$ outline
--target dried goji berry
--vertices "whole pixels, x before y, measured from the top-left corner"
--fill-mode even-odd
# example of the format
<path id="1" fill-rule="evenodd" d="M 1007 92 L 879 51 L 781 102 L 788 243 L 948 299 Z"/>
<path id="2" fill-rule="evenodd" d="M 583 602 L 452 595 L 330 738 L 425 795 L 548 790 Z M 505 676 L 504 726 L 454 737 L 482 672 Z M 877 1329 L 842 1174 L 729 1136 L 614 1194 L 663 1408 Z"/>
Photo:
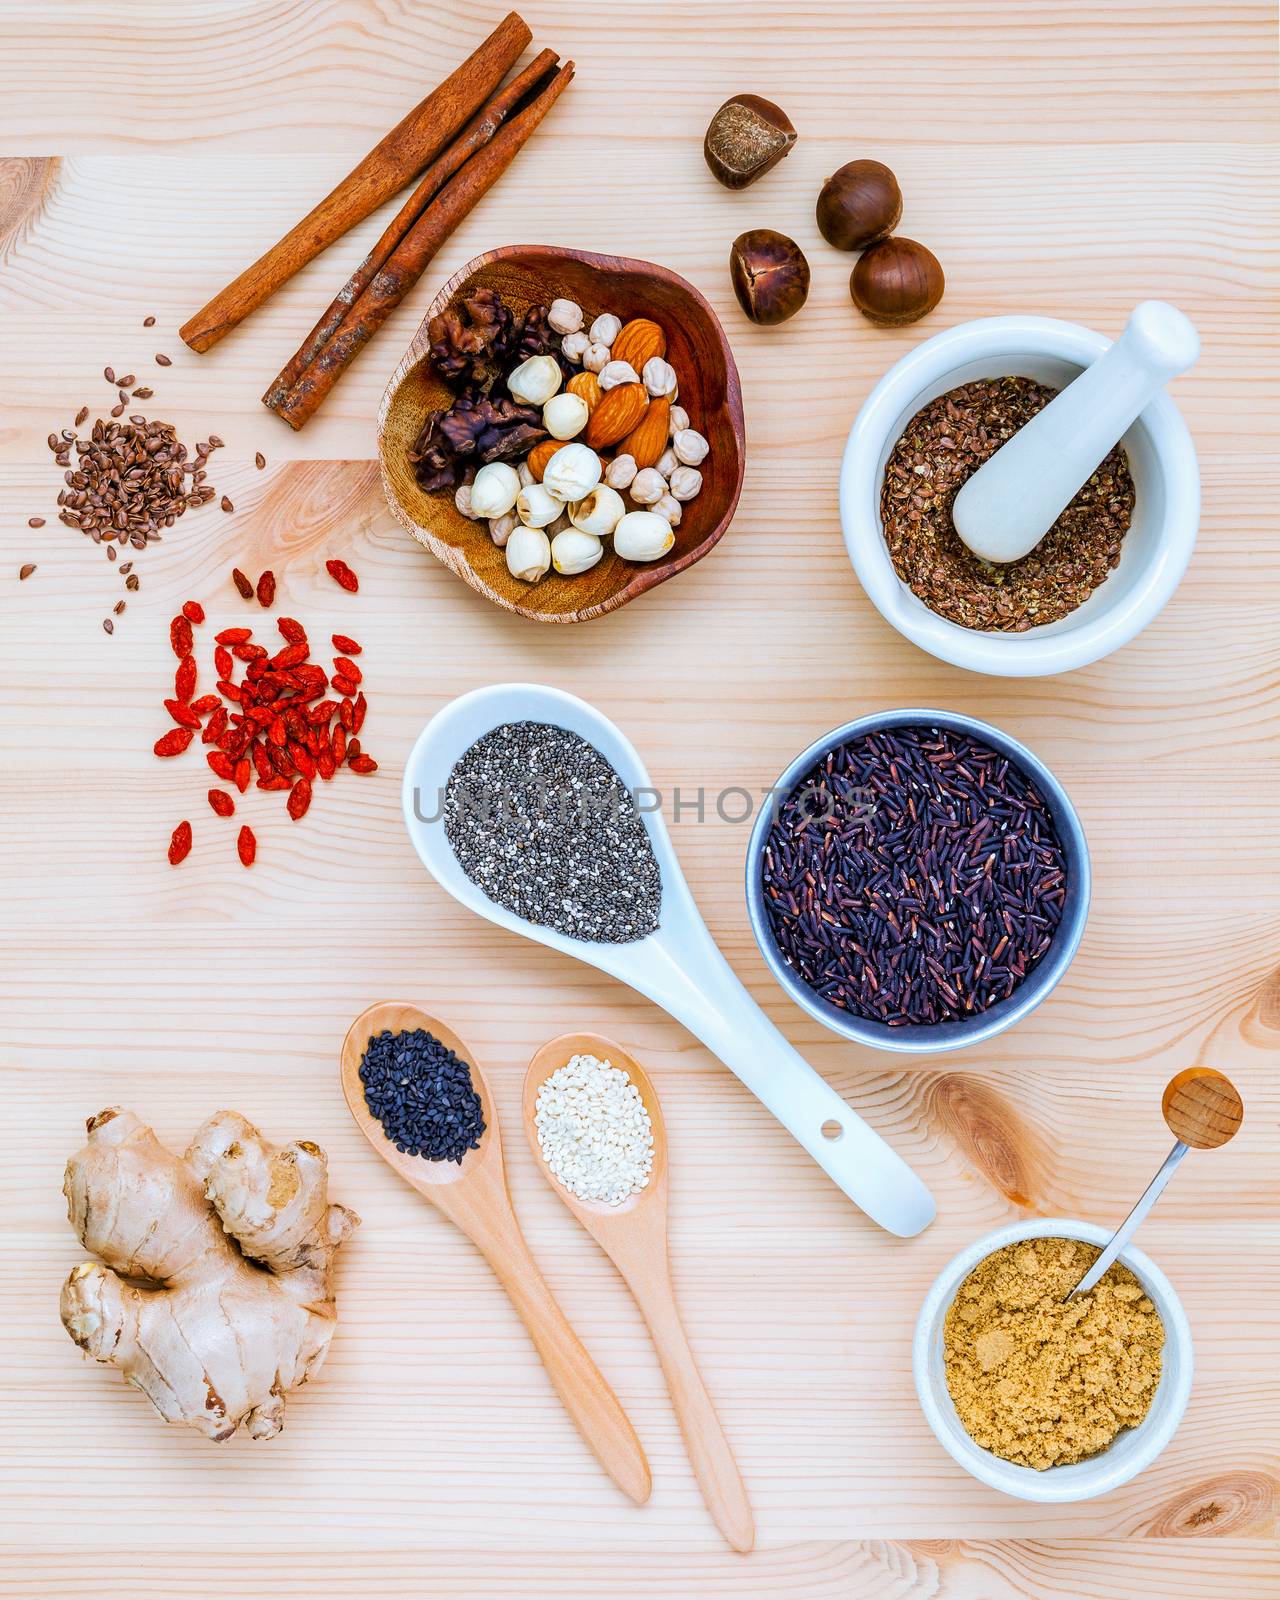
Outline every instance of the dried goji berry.
<path id="1" fill-rule="evenodd" d="M 319 702 L 308 711 L 308 719 L 313 725 L 327 723 L 339 708 L 338 703 L 327 699 Z"/>
<path id="2" fill-rule="evenodd" d="M 343 656 L 337 656 L 334 661 L 335 672 L 359 685 L 362 678 L 362 673 L 359 667 L 352 661 Z"/>
<path id="3" fill-rule="evenodd" d="M 292 781 L 295 775 L 292 761 L 286 748 L 272 746 L 267 750 L 276 774 L 287 777 Z"/>
<path id="4" fill-rule="evenodd" d="M 178 725 L 184 728 L 198 730 L 201 726 L 200 718 L 186 702 L 175 699 L 166 699 L 163 704 Z"/>
<path id="5" fill-rule="evenodd" d="M 193 635 L 191 623 L 185 616 L 180 615 L 173 618 L 170 625 L 170 636 L 171 648 L 180 661 L 193 653 Z"/>
<path id="6" fill-rule="evenodd" d="M 309 689 L 316 689 L 323 690 L 327 685 L 328 677 L 324 670 L 314 663 L 303 663 L 293 669 L 292 676 L 302 685 Z"/>
<path id="7" fill-rule="evenodd" d="M 229 646 L 246 642 L 252 637 L 252 629 L 247 627 L 227 628 L 215 635 L 216 644 Z"/>
<path id="8" fill-rule="evenodd" d="M 336 769 L 331 750 L 326 746 L 321 748 L 316 757 L 317 769 L 321 778 L 327 781 L 333 779 Z"/>
<path id="9" fill-rule="evenodd" d="M 225 678 L 221 678 L 217 684 L 217 689 L 225 699 L 239 704 L 242 699 L 242 688 Z"/>
<path id="10" fill-rule="evenodd" d="M 265 608 L 269 608 L 274 602 L 276 590 L 276 580 L 273 572 L 269 569 L 261 574 L 258 580 L 256 592 L 259 604 Z"/>
<path id="11" fill-rule="evenodd" d="M 309 780 L 303 776 L 291 789 L 287 804 L 288 813 L 292 820 L 297 821 L 305 814 L 311 802 L 312 794 L 312 786 Z"/>
<path id="12" fill-rule="evenodd" d="M 185 751 L 194 739 L 194 731 L 185 727 L 175 727 L 160 737 L 153 746 L 154 754 L 159 757 L 173 757 Z"/>
<path id="13" fill-rule="evenodd" d="M 357 696 L 354 702 L 354 719 L 353 732 L 359 733 L 363 725 L 367 711 L 367 699 L 362 691 Z"/>
<path id="14" fill-rule="evenodd" d="M 192 847 L 193 838 L 191 822 L 183 820 L 173 830 L 168 848 L 168 860 L 170 865 L 177 865 L 187 858 Z"/>
<path id="15" fill-rule="evenodd" d="M 265 746 L 256 741 L 251 747 L 250 752 L 255 769 L 259 778 L 267 778 L 271 776 L 273 769 Z"/>
<path id="16" fill-rule="evenodd" d="M 239 569 L 233 569 L 232 574 L 233 581 L 242 598 L 246 600 L 252 599 L 254 595 L 254 586 L 247 576 Z"/>
<path id="17" fill-rule="evenodd" d="M 256 643 L 246 642 L 231 647 L 231 653 L 234 658 L 245 663 L 252 663 L 266 659 L 268 655 L 266 648 Z"/>
<path id="18" fill-rule="evenodd" d="M 334 648 L 338 651 L 350 656 L 359 655 L 362 651 L 362 646 L 355 640 L 349 636 L 341 634 L 333 634 L 331 637 Z"/>
<path id="19" fill-rule="evenodd" d="M 251 829 L 247 826 L 242 826 L 239 832 L 237 840 L 237 853 L 242 864 L 247 868 L 253 866 L 256 856 L 256 839 Z"/>
<path id="20" fill-rule="evenodd" d="M 315 760 L 305 746 L 297 742 L 291 741 L 287 748 L 297 770 L 302 776 L 308 779 L 314 779 L 316 772 Z"/>
<path id="21" fill-rule="evenodd" d="M 357 576 L 344 560 L 332 559 L 326 562 L 326 569 L 331 577 L 345 590 L 353 593 L 358 591 L 359 585 Z"/>
<path id="22" fill-rule="evenodd" d="M 306 632 L 301 624 L 291 617 L 284 616 L 277 618 L 277 629 L 288 643 L 304 643 L 308 640 Z"/>
<path id="23" fill-rule="evenodd" d="M 349 731 L 354 731 L 354 723 L 355 715 L 354 704 L 350 698 L 344 698 L 339 707 L 338 713 L 341 724 Z"/>
<path id="24" fill-rule="evenodd" d="M 354 695 L 357 691 L 358 685 L 356 681 L 342 674 L 334 673 L 330 680 L 331 687 L 335 692 L 347 697 Z"/>
<path id="25" fill-rule="evenodd" d="M 258 780 L 256 787 L 260 790 L 268 792 L 281 792 L 289 790 L 292 786 L 292 778 L 273 773 L 269 778 Z"/>
<path id="26" fill-rule="evenodd" d="M 188 600 L 181 608 L 184 616 L 193 624 L 203 624 L 205 620 L 205 612 L 203 607 L 198 601 Z"/>
<path id="27" fill-rule="evenodd" d="M 208 801 L 213 811 L 219 816 L 228 817 L 234 814 L 235 804 L 233 797 L 224 790 L 212 788 L 208 792 Z"/>
<path id="28" fill-rule="evenodd" d="M 309 652 L 309 645 L 303 641 L 286 645 L 271 658 L 271 666 L 277 670 L 283 670 L 296 666 L 304 661 Z"/>
<path id="29" fill-rule="evenodd" d="M 234 771 L 234 781 L 236 786 L 242 794 L 246 792 L 251 778 L 251 765 L 247 756 L 242 756 L 237 759 Z"/>
<path id="30" fill-rule="evenodd" d="M 331 747 L 335 766 L 340 766 L 345 759 L 347 742 L 345 728 L 340 724 L 334 728 L 331 740 Z"/>
<path id="31" fill-rule="evenodd" d="M 230 649 L 220 645 L 215 649 L 214 656 L 215 672 L 220 679 L 229 679 L 234 671 L 234 660 Z"/>
<path id="32" fill-rule="evenodd" d="M 348 759 L 357 756 L 361 753 L 361 743 L 358 737 L 351 736 L 347 741 L 346 752 Z"/>
<path id="33" fill-rule="evenodd" d="M 175 698 L 184 701 L 190 701 L 194 693 L 198 674 L 197 664 L 193 655 L 187 655 L 180 661 L 175 673 Z"/>
<path id="34" fill-rule="evenodd" d="M 223 751 L 218 750 L 207 753 L 206 759 L 209 766 L 215 775 L 227 782 L 234 782 L 234 765 L 229 757 Z"/>
<path id="35" fill-rule="evenodd" d="M 367 755 L 362 754 L 348 759 L 348 765 L 351 770 L 362 775 L 370 774 L 378 770 L 378 763 L 372 758 Z"/>
<path id="36" fill-rule="evenodd" d="M 248 709 L 247 716 L 257 727 L 265 727 L 276 718 L 276 712 L 272 706 L 253 706 Z"/>
<path id="37" fill-rule="evenodd" d="M 191 702 L 191 709 L 199 716 L 207 716 L 222 709 L 220 697 L 215 694 L 207 694 Z"/>
<path id="38" fill-rule="evenodd" d="M 268 727 L 268 736 L 274 745 L 281 748 L 287 743 L 287 733 L 282 717 L 276 716 Z"/>

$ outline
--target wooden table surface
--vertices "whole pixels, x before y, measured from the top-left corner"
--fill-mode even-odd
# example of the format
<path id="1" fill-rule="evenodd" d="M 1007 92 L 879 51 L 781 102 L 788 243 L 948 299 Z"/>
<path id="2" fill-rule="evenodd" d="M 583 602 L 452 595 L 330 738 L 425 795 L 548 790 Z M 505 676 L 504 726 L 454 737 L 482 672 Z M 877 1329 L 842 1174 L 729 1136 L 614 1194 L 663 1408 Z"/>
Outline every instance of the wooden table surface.
<path id="1" fill-rule="evenodd" d="M 1255 1597 L 1278 1593 L 1280 1221 L 1275 1150 L 1280 1116 L 1280 845 L 1275 824 L 1280 626 L 1276 524 L 1277 33 L 1271 4 L 1133 0 L 1128 6 L 851 0 L 537 5 L 534 37 L 577 59 L 579 80 L 506 179 L 467 221 L 311 427 L 295 438 L 256 398 L 376 233 L 371 218 L 207 357 L 182 348 L 175 328 L 319 196 L 490 28 L 499 6 L 381 0 L 7 1 L 0 23 L 0 423 L 3 925 L 0 1595 L 29 1597 L 734 1596 L 743 1600 Z M 751 450 L 740 515 L 711 559 L 623 612 L 579 629 L 537 628 L 491 608 L 409 541 L 384 507 L 372 458 L 378 396 L 435 285 L 483 247 L 552 241 L 655 258 L 689 276 L 721 312 L 742 369 Z M 1045 312 L 1115 334 L 1132 304 L 1153 294 L 1178 302 L 1202 329 L 1203 360 L 1175 389 L 1199 449 L 1206 507 L 1187 581 L 1155 625 L 1111 659 L 1063 678 L 1019 683 L 966 675 L 919 653 L 879 619 L 848 568 L 834 506 L 839 447 L 871 383 L 918 340 L 973 316 Z M 746 829 L 692 814 L 694 790 L 769 783 L 800 746 L 844 718 L 897 703 L 964 709 L 1023 737 L 1066 781 L 1095 855 L 1095 901 L 1080 955 L 1050 1004 L 988 1048 L 910 1064 L 837 1041 L 782 997 L 754 948 L 740 888 Z M 726 1071 L 674 1023 L 612 981 L 474 920 L 425 878 L 401 824 L 398 774 L 423 721 L 458 692 L 511 677 L 584 693 L 622 724 L 662 786 L 685 791 L 675 845 L 712 930 L 769 1015 L 934 1188 L 940 1216 L 919 1240 L 895 1241 L 868 1224 Z M 59 1284 L 83 1253 L 66 1225 L 60 1174 L 92 1112 L 129 1104 L 178 1147 L 220 1106 L 328 1149 L 334 1194 L 365 1219 L 340 1261 L 341 1328 L 320 1381 L 290 1400 L 283 1437 L 213 1446 L 159 1422 L 139 1394 L 77 1355 L 57 1322 Z M 1183 1296 L 1196 1339 L 1197 1377 L 1187 1417 L 1164 1456 L 1134 1483 L 1092 1504 L 1038 1508 L 987 1491 L 946 1457 L 919 1413 L 908 1364 L 914 1314 L 939 1267 L 982 1231 L 1033 1213 L 1118 1221 L 1167 1150 L 1158 1094 L 1174 1070 L 1201 1061 L 1229 1071 L 1248 1105 L 1237 1142 L 1188 1163 L 1142 1235 Z M 343 1108 L 336 1051 L 354 1013 L 382 997 L 410 998 L 452 1023 L 482 1057 L 503 1111 L 513 1194 L 536 1257 L 636 1423 L 655 1472 L 652 1503 L 637 1511 L 606 1481 L 564 1417 L 512 1310 L 474 1250 L 373 1156 Z M 740 1460 L 759 1521 L 755 1556 L 728 1553 L 704 1513 L 641 1320 L 612 1269 L 538 1175 L 516 1126 L 522 1071 L 538 1044 L 578 1027 L 616 1034 L 655 1076 L 670 1125 L 674 1268 L 692 1339 Z M 188 595 L 237 622 L 231 563 L 276 569 L 288 612 L 363 637 L 376 779 L 337 781 L 295 828 L 272 795 L 245 800 L 262 842 L 251 874 L 206 806 L 198 762 L 153 760 L 171 668 L 166 622 Z M 194 511 L 138 562 L 143 585 L 110 639 L 99 623 L 122 588 L 98 550 L 54 520 L 59 476 L 43 441 L 83 404 L 106 405 L 105 363 L 153 381 L 152 414 L 227 440 L 212 477 L 236 509 Z M 889 161 L 907 195 L 903 230 L 934 247 L 949 277 L 943 306 L 921 327 L 875 332 L 847 304 L 848 260 L 821 243 L 811 209 L 822 177 L 854 155 Z M 741 88 L 777 98 L 801 131 L 786 165 L 737 197 L 710 182 L 699 149 L 707 117 Z M 791 231 L 811 254 L 814 290 L 803 314 L 780 331 L 748 327 L 727 285 L 728 241 L 751 224 Z M 180 816 L 196 823 L 194 856 L 171 872 L 164 846 Z M 363 583 L 350 599 L 323 576 L 328 556 L 348 557 Z"/>

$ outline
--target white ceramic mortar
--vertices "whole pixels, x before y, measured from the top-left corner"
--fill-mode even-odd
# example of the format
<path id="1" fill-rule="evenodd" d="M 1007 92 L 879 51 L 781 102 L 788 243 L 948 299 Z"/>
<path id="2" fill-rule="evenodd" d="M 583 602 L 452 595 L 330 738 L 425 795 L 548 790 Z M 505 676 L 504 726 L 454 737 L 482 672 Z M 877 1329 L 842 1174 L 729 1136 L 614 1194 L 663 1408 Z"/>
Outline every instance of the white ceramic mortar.
<path id="1" fill-rule="evenodd" d="M 1191 1389 L 1194 1360 L 1190 1328 L 1183 1308 L 1169 1280 L 1143 1252 L 1130 1246 L 1117 1259 L 1137 1276 L 1161 1318 L 1165 1335 L 1161 1377 L 1150 1410 L 1140 1426 L 1123 1431 L 1107 1451 L 1079 1463 L 1039 1471 L 1008 1462 L 979 1446 L 963 1427 L 947 1389 L 943 1353 L 945 1316 L 962 1282 L 983 1259 L 1007 1245 L 1039 1237 L 1066 1237 L 1104 1247 L 1112 1231 L 1094 1224 L 1060 1219 L 1044 1219 L 1007 1226 L 984 1236 L 953 1258 L 933 1282 L 919 1313 L 913 1343 L 913 1371 L 919 1400 L 936 1437 L 953 1459 L 982 1482 L 1011 1496 L 1041 1503 L 1059 1503 L 1091 1499 L 1115 1489 L 1148 1467 L 1170 1441 L 1184 1414 Z"/>
<path id="2" fill-rule="evenodd" d="M 1200 485 L 1195 448 L 1180 414 L 1166 394 L 1152 400 L 1123 438 L 1137 494 L 1133 522 L 1125 538 L 1119 565 L 1080 608 L 1059 621 L 1018 634 L 967 630 L 935 614 L 896 576 L 884 539 L 879 504 L 885 464 L 908 422 L 925 404 L 959 385 L 977 379 L 1019 375 L 1062 389 L 1110 347 L 1111 340 L 1076 324 L 1032 315 L 969 321 L 927 340 L 890 368 L 865 402 L 846 441 L 840 480 L 840 509 L 847 550 L 864 589 L 885 618 L 907 638 L 937 657 L 970 670 L 1004 676 L 1040 676 L 1072 670 L 1098 660 L 1134 637 L 1158 614 L 1175 589 L 1191 556 L 1199 523 Z"/>

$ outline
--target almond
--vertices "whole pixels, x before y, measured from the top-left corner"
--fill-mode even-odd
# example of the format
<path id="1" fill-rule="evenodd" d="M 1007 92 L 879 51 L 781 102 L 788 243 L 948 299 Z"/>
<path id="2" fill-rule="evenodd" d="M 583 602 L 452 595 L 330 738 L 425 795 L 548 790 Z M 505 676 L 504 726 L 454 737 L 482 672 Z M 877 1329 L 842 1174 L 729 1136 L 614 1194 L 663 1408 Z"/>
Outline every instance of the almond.
<path id="1" fill-rule="evenodd" d="M 547 464 L 551 458 L 563 446 L 563 440 L 549 439 L 537 444 L 526 458 L 526 462 L 536 481 L 541 483 Z"/>
<path id="2" fill-rule="evenodd" d="M 594 372 L 582 371 L 574 375 L 567 384 L 568 392 L 578 396 L 586 402 L 589 415 L 594 412 L 602 397 L 603 393 L 598 377 Z"/>
<path id="3" fill-rule="evenodd" d="M 646 362 L 652 358 L 665 356 L 667 345 L 665 334 L 658 324 L 646 318 L 637 318 L 625 324 L 616 337 L 611 348 L 611 359 L 628 362 L 638 374 L 642 371 Z"/>
<path id="4" fill-rule="evenodd" d="M 616 443 L 631 433 L 639 423 L 648 405 L 648 395 L 643 383 L 627 383 L 615 387 L 607 391 L 590 417 L 585 434 L 585 441 L 592 448 L 597 450 Z"/>
<path id="5" fill-rule="evenodd" d="M 669 398 L 661 397 L 651 401 L 640 422 L 620 446 L 620 453 L 630 454 L 634 459 L 638 468 L 654 467 L 667 447 L 671 404 Z"/>

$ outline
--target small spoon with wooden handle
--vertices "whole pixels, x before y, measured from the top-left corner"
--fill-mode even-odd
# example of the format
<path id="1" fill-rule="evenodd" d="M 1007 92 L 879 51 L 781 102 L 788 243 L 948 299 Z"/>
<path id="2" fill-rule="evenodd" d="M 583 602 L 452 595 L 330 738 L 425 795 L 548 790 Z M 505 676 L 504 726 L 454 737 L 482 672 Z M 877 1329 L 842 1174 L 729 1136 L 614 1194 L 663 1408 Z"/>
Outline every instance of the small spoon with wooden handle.
<path id="1" fill-rule="evenodd" d="M 650 1079 L 633 1057 L 614 1042 L 596 1034 L 572 1033 L 553 1040 L 535 1053 L 525 1077 L 522 1118 L 533 1154 L 547 1181 L 618 1269 L 642 1312 L 657 1351 L 694 1472 L 710 1514 L 731 1547 L 744 1554 L 754 1547 L 753 1514 L 737 1464 L 693 1356 L 676 1303 L 668 1259 L 667 1214 L 668 1178 L 667 1143 L 660 1103 Z M 537 1095 L 545 1080 L 577 1054 L 592 1055 L 625 1071 L 638 1089 L 653 1126 L 653 1164 L 647 1187 L 616 1205 L 577 1198 L 552 1172 L 541 1152 L 535 1121 Z"/>
<path id="2" fill-rule="evenodd" d="M 651 1491 L 651 1474 L 642 1446 L 620 1403 L 570 1326 L 532 1258 L 513 1212 L 506 1179 L 495 1103 L 476 1058 L 459 1037 L 439 1021 L 406 1003 L 384 1002 L 370 1007 L 351 1024 L 341 1051 L 341 1078 L 344 1095 L 356 1124 L 379 1155 L 475 1243 L 489 1263 L 522 1318 L 564 1406 L 591 1450 L 617 1485 L 636 1503 L 645 1503 Z M 467 1153 L 461 1162 L 434 1161 L 400 1152 L 368 1109 L 359 1072 L 369 1039 L 385 1030 L 395 1033 L 424 1029 L 469 1065 L 473 1085 L 482 1105 L 485 1127 L 478 1149 Z"/>
<path id="3" fill-rule="evenodd" d="M 1145 1192 L 1081 1281 L 1065 1298 L 1090 1291 L 1112 1265 L 1154 1205 L 1175 1170 L 1190 1149 L 1212 1149 L 1229 1142 L 1243 1123 L 1243 1103 L 1237 1090 L 1221 1072 L 1207 1067 L 1190 1067 L 1177 1075 L 1167 1084 L 1162 1099 L 1163 1115 L 1177 1142 Z"/>

